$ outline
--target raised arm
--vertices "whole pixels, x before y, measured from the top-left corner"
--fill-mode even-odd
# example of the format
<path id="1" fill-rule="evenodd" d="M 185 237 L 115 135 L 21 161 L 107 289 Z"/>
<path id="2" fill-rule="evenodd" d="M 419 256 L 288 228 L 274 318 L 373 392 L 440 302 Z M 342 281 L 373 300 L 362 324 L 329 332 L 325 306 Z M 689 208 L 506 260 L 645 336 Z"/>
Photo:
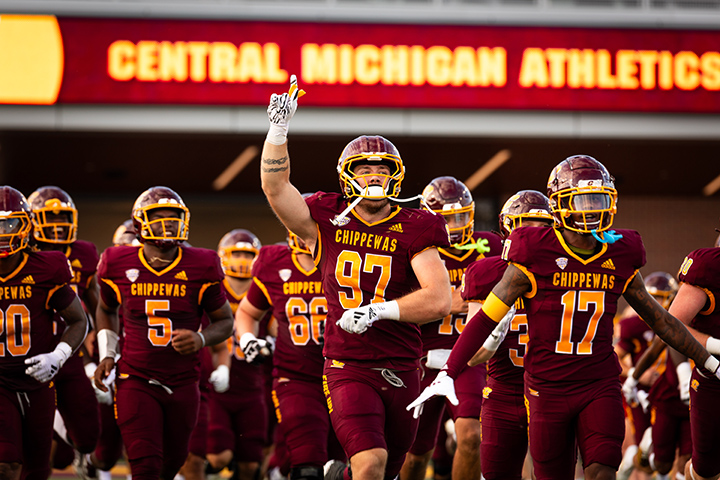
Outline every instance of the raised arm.
<path id="1" fill-rule="evenodd" d="M 303 239 L 312 251 L 317 241 L 317 230 L 308 208 L 300 193 L 290 182 L 290 164 L 287 140 L 288 125 L 297 107 L 297 100 L 299 93 L 295 76 L 293 74 L 289 92 L 278 95 L 273 93 L 268 109 L 268 115 L 270 123 L 270 128 L 264 144 L 261 159 L 261 180 L 263 190 L 272 208 L 285 227 Z"/>

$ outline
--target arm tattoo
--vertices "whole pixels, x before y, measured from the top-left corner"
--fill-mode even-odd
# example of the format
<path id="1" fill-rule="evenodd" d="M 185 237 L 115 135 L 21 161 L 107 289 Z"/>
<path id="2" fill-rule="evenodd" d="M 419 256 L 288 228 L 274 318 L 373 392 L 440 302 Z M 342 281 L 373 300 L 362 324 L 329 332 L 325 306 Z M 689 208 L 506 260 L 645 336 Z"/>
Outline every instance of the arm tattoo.
<path id="1" fill-rule="evenodd" d="M 262 172 L 267 173 L 274 173 L 287 171 L 289 167 L 288 162 L 289 159 L 287 155 L 276 159 L 263 157 L 261 166 Z M 270 165 L 278 165 L 278 167 L 270 167 Z"/>
<path id="2" fill-rule="evenodd" d="M 629 304 L 663 341 L 683 354 L 693 359 L 698 365 L 703 365 L 709 355 L 705 349 L 690 333 L 682 323 L 661 306 L 646 290 L 641 277 L 638 273 L 627 289 L 624 295 Z"/>
<path id="3" fill-rule="evenodd" d="M 501 280 L 493 289 L 493 293 L 508 306 L 513 306 L 518 297 L 531 290 L 531 285 L 530 281 L 523 271 L 511 264 L 507 268 Z"/>

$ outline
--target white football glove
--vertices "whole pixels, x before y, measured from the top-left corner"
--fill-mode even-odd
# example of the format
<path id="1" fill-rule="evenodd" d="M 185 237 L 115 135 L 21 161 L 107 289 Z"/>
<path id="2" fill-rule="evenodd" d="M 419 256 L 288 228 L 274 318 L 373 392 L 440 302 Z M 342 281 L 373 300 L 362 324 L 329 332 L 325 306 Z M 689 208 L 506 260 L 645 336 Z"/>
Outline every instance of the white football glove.
<path id="1" fill-rule="evenodd" d="M 626 401 L 627 405 L 637 405 L 639 401 L 637 395 L 637 388 L 638 382 L 633 376 L 634 371 L 634 367 L 628 371 L 627 377 L 625 381 L 622 386 L 622 391 Z"/>
<path id="2" fill-rule="evenodd" d="M 67 360 L 72 354 L 72 348 L 65 342 L 60 342 L 53 352 L 36 355 L 25 360 L 25 364 L 30 366 L 26 368 L 25 373 L 31 376 L 41 383 L 49 382 L 57 373 Z"/>
<path id="3" fill-rule="evenodd" d="M 271 335 L 266 335 L 265 339 L 267 343 L 267 346 L 271 354 L 274 354 L 276 346 L 276 338 Z"/>
<path id="4" fill-rule="evenodd" d="M 418 419 L 422 412 L 423 404 L 428 400 L 434 396 L 445 396 L 453 405 L 457 406 L 459 402 L 456 395 L 454 387 L 454 381 L 443 369 L 437 376 L 433 382 L 411 403 L 406 408 L 408 411 L 413 409 L 413 417 Z"/>
<path id="5" fill-rule="evenodd" d="M 221 393 L 226 392 L 229 388 L 230 375 L 229 374 L 229 369 L 227 365 L 222 364 L 217 367 L 211 374 L 209 380 L 213 387 L 216 392 Z"/>
<path id="6" fill-rule="evenodd" d="M 287 137 L 289 122 L 296 110 L 298 104 L 297 100 L 299 96 L 305 93 L 297 87 L 297 77 L 291 74 L 289 91 L 280 95 L 276 94 L 271 95 L 270 102 L 267 110 L 270 126 L 266 139 L 270 143 L 276 145 L 282 145 L 287 141 Z"/>
<path id="7" fill-rule="evenodd" d="M 483 347 L 487 350 L 494 352 L 498 349 L 500 345 L 505 338 L 513 318 L 514 318 L 516 310 L 514 306 L 510 308 L 510 309 L 484 342 Z"/>
<path id="8" fill-rule="evenodd" d="M 338 326 L 349 333 L 363 334 L 375 321 L 383 319 L 399 320 L 399 307 L 396 301 L 373 303 L 356 308 L 346 310 L 336 324 Z"/>
<path id="9" fill-rule="evenodd" d="M 98 403 L 108 405 L 113 405 L 113 399 L 112 386 L 114 382 L 115 376 L 114 370 L 111 371 L 110 375 L 103 380 L 103 382 L 109 390 L 106 392 L 102 391 L 95 385 L 94 378 L 94 373 L 98 366 L 94 362 L 90 362 L 84 366 L 85 372 L 93 388 Z"/>
<path id="10" fill-rule="evenodd" d="M 263 339 L 258 339 L 252 332 L 245 332 L 240 339 L 240 346 L 245 356 L 246 363 L 257 364 L 262 363 L 266 357 L 270 356 L 270 351 L 267 345 L 267 341 Z"/>
<path id="11" fill-rule="evenodd" d="M 692 374 L 692 370 L 690 366 L 689 362 L 685 361 L 678 364 L 676 371 L 678 379 L 678 388 L 680 395 L 680 399 L 687 405 L 689 405 L 690 399 L 690 386 Z"/>

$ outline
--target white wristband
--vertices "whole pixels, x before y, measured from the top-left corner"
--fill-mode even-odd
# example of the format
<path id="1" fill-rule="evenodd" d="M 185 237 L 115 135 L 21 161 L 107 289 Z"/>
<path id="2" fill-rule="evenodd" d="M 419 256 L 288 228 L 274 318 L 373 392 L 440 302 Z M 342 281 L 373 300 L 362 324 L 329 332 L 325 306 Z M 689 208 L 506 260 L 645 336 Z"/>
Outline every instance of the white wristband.
<path id="1" fill-rule="evenodd" d="M 720 361 L 712 355 L 705 361 L 704 368 L 712 373 L 715 373 L 720 365 Z"/>
<path id="2" fill-rule="evenodd" d="M 393 301 L 371 304 L 376 311 L 379 319 L 400 320 L 400 314 L 398 302 L 394 300 Z"/>
<path id="3" fill-rule="evenodd" d="M 103 329 L 97 332 L 97 337 L 99 356 L 99 361 L 101 361 L 105 358 L 110 357 L 114 359 L 117 354 L 117 349 L 119 338 L 118 334 L 114 331 L 109 329 Z"/>
<path id="4" fill-rule="evenodd" d="M 206 345 L 206 341 L 203 333 L 199 331 L 196 333 L 200 336 L 202 343 L 201 348 L 205 347 Z"/>
<path id="5" fill-rule="evenodd" d="M 240 338 L 240 349 L 244 351 L 248 343 L 253 340 L 257 340 L 257 337 L 251 332 L 245 332 Z"/>
<path id="6" fill-rule="evenodd" d="M 287 142 L 288 125 L 279 125 L 271 123 L 268 133 L 266 137 L 266 141 L 274 145 L 282 145 Z"/>
<path id="7" fill-rule="evenodd" d="M 720 354 L 720 339 L 715 338 L 713 337 L 709 337 L 706 342 L 706 350 L 713 355 Z"/>

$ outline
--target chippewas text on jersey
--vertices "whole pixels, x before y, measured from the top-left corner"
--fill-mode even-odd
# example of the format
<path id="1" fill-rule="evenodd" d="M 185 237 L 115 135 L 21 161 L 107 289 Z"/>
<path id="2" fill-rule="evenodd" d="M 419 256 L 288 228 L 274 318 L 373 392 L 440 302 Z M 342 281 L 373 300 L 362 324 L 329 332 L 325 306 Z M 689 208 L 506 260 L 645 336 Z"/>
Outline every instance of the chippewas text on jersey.
<path id="1" fill-rule="evenodd" d="M 291 281 L 289 282 L 283 282 L 282 290 L 284 295 L 303 294 L 307 294 L 324 293 L 322 285 L 322 281 Z"/>
<path id="2" fill-rule="evenodd" d="M 21 286 L 12 286 L 0 287 L 0 300 L 10 300 L 27 299 L 32 297 L 32 289 L 30 285 L 23 285 Z"/>
<path id="3" fill-rule="evenodd" d="M 615 283 L 615 275 L 596 273 L 568 272 L 555 272 L 552 277 L 552 284 L 558 287 L 573 288 L 592 289 L 613 290 Z"/>
<path id="4" fill-rule="evenodd" d="M 131 295 L 144 297 L 145 296 L 160 296 L 183 297 L 186 295 L 186 285 L 181 284 L 163 283 L 153 282 L 151 283 L 134 283 L 130 285 L 130 289 Z"/>
<path id="5" fill-rule="evenodd" d="M 355 246 L 359 246 L 376 250 L 395 252 L 397 248 L 397 239 L 388 237 L 383 235 L 370 234 L 368 233 L 344 229 L 338 229 L 335 233 L 335 243 Z"/>

